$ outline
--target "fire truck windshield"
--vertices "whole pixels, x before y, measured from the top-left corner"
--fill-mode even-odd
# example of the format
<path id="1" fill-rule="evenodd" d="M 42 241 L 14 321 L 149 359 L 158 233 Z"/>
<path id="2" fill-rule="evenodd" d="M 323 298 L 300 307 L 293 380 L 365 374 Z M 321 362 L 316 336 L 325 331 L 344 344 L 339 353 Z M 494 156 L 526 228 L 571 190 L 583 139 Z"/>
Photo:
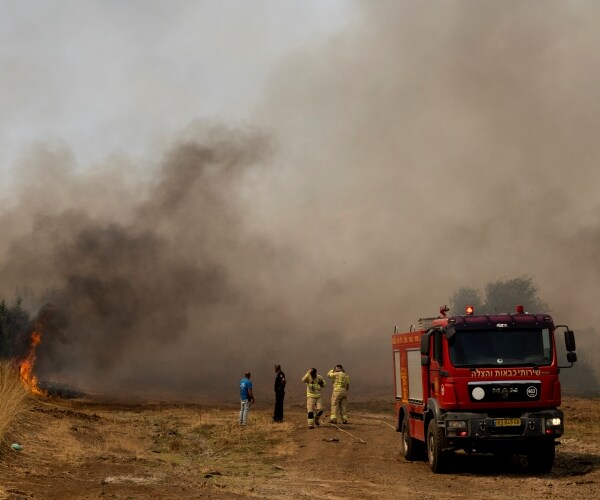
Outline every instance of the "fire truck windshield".
<path id="1" fill-rule="evenodd" d="M 541 366 L 551 364 L 552 358 L 551 339 L 549 329 L 529 329 L 525 330 L 457 330 L 449 341 L 449 351 L 451 362 L 455 367 L 512 366 Z"/>

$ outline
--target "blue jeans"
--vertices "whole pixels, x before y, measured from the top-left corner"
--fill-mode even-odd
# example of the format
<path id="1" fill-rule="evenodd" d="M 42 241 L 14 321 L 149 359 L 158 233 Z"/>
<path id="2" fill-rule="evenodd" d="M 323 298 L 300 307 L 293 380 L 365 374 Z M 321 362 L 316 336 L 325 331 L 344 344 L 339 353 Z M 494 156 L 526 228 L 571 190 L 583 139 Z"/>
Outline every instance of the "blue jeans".
<path id="1" fill-rule="evenodd" d="M 250 406 L 249 400 L 241 400 L 241 407 L 239 417 L 239 424 L 243 426 L 245 426 L 247 422 L 247 418 Z"/>

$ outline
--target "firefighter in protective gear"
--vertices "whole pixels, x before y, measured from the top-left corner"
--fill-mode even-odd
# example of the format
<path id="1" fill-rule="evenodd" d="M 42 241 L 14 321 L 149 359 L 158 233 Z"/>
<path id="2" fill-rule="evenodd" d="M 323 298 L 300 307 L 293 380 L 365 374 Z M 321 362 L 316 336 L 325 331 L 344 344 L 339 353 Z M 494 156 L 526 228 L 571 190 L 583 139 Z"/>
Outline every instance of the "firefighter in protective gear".
<path id="1" fill-rule="evenodd" d="M 316 368 L 310 368 L 302 379 L 307 388 L 307 405 L 308 427 L 310 429 L 314 428 L 315 425 L 320 426 L 320 421 L 319 420 L 323 412 L 323 408 L 321 400 L 321 390 L 326 384 L 322 376 L 317 374 Z"/>
<path id="2" fill-rule="evenodd" d="M 347 396 L 349 388 L 350 377 L 345 372 L 342 365 L 335 365 L 337 366 L 328 372 L 328 377 L 333 379 L 333 389 L 331 403 L 330 423 L 337 423 L 337 417 L 340 416 L 344 424 L 348 424 L 347 403 Z"/>

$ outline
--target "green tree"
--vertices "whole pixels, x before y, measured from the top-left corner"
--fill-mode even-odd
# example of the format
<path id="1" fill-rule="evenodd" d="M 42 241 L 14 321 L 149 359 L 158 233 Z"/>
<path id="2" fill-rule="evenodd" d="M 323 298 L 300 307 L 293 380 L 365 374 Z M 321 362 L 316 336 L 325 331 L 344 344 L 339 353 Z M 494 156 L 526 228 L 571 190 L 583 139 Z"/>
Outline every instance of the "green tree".
<path id="1" fill-rule="evenodd" d="M 530 276 L 522 276 L 522 277 L 505 280 L 500 279 L 496 281 L 485 284 L 485 302 L 482 307 L 482 312 L 489 313 L 507 313 L 515 311 L 515 305 L 523 305 L 526 311 L 538 313 L 541 312 L 548 312 L 548 306 L 540 299 L 537 288 Z"/>
<path id="2" fill-rule="evenodd" d="M 29 314 L 23 309 L 21 297 L 17 297 L 13 305 L 9 306 L 4 298 L 0 302 L 0 358 L 5 359 L 12 358 L 14 342 L 18 334 L 26 328 L 29 322 Z"/>

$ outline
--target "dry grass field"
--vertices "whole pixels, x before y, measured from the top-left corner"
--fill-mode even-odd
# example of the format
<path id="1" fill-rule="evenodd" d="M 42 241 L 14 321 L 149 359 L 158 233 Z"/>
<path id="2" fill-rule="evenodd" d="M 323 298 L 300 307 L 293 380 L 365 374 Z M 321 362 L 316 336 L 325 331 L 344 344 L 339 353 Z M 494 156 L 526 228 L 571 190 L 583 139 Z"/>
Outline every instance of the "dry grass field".
<path id="1" fill-rule="evenodd" d="M 22 499 L 139 498 L 281 498 L 414 498 L 415 489 L 425 498 L 594 498 L 600 485 L 600 434 L 597 427 L 600 399 L 566 398 L 563 405 L 567 421 L 567 431 L 558 449 L 555 467 L 549 475 L 533 475 L 517 464 L 500 467 L 489 457 L 458 455 L 451 474 L 433 475 L 425 462 L 407 462 L 399 455 L 399 436 L 390 425 L 393 419 L 391 402 L 385 401 L 355 402 L 351 408 L 351 424 L 341 430 L 327 425 L 313 430 L 306 429 L 305 414 L 299 403 L 286 408 L 286 421 L 280 425 L 271 423 L 271 407 L 252 408 L 248 427 L 241 430 L 237 424 L 237 408 L 232 406 L 206 406 L 183 403 L 113 401 L 91 397 L 69 400 L 40 397 L 7 435 L 0 452 L 0 498 Z M 19 442 L 23 451 L 14 451 L 7 442 Z"/>
<path id="2" fill-rule="evenodd" d="M 190 497 L 206 497 L 208 491 L 246 492 L 278 470 L 276 464 L 280 458 L 291 455 L 296 447 L 287 438 L 293 424 L 285 423 L 274 426 L 264 411 L 253 411 L 250 425 L 242 430 L 237 424 L 235 410 L 174 403 L 144 403 L 128 404 L 91 400 L 81 401 L 39 398 L 23 422 L 11 433 L 10 438 L 20 443 L 24 449 L 18 453 L 4 446 L 1 453 L 0 486 L 6 495 L 40 498 L 94 498 L 102 491 L 109 491 L 118 497 L 130 495 L 155 498 Z"/>
<path id="3" fill-rule="evenodd" d="M 0 441 L 5 441 L 6 436 L 12 427 L 18 424 L 20 418 L 24 416 L 29 406 L 30 399 L 13 366 L 7 362 L 0 362 Z"/>

